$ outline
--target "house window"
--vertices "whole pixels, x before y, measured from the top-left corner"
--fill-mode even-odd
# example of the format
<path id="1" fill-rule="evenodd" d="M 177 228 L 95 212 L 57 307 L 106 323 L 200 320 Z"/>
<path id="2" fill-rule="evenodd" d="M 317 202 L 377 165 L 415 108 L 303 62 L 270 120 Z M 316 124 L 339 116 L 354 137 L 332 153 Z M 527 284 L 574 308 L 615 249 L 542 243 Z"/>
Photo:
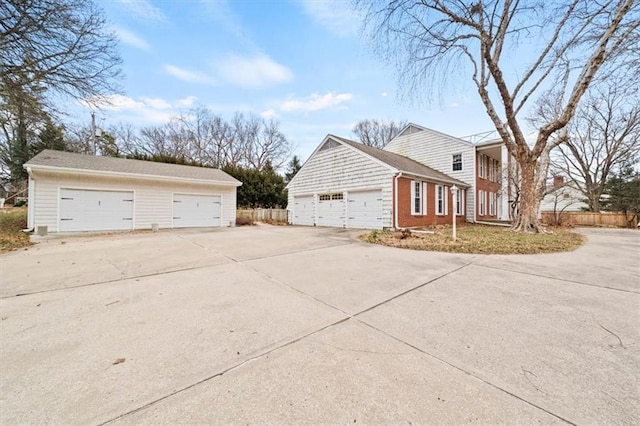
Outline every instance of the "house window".
<path id="1" fill-rule="evenodd" d="M 494 176 L 494 180 L 495 182 L 499 182 L 500 180 L 500 162 L 497 160 L 493 160 Z"/>
<path id="2" fill-rule="evenodd" d="M 463 215 L 464 207 L 464 196 L 465 190 L 461 189 L 459 189 L 456 194 L 456 206 L 455 211 L 456 209 L 456 215 Z"/>
<path id="3" fill-rule="evenodd" d="M 452 170 L 455 171 L 460 171 L 463 169 L 462 166 L 462 154 L 453 154 L 452 161 Z"/>
<path id="4" fill-rule="evenodd" d="M 496 194 L 492 192 L 490 192 L 489 195 L 489 215 L 491 216 L 495 216 L 496 196 Z"/>
<path id="5" fill-rule="evenodd" d="M 478 214 L 483 217 L 486 213 L 486 191 L 482 190 L 479 190 L 478 193 L 479 208 L 479 212 Z"/>
<path id="6" fill-rule="evenodd" d="M 436 215 L 447 215 L 447 198 L 446 194 L 447 186 L 436 185 Z"/>
<path id="7" fill-rule="evenodd" d="M 483 154 L 479 154 L 478 159 L 478 175 L 481 179 L 486 177 L 485 164 L 485 155 Z"/>
<path id="8" fill-rule="evenodd" d="M 418 181 L 411 181 L 411 215 L 423 215 L 425 210 L 424 207 L 424 187 L 425 183 Z"/>

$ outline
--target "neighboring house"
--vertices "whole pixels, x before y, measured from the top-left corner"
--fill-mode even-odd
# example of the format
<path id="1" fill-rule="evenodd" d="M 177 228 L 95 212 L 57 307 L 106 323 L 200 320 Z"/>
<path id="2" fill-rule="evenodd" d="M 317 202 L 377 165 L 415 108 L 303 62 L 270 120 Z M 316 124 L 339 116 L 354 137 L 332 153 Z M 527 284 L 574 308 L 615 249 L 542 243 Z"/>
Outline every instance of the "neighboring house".
<path id="1" fill-rule="evenodd" d="M 377 229 L 427 226 L 452 222 L 452 211 L 457 210 L 457 221 L 468 221 L 508 219 L 511 197 L 503 188 L 509 188 L 505 171 L 509 156 L 501 140 L 474 143 L 410 123 L 382 151 L 350 140 L 331 135 L 327 136 L 313 153 L 287 187 L 289 196 L 289 215 L 291 224 Z M 451 189 L 454 184 L 460 190 L 454 203 Z"/>
<path id="2" fill-rule="evenodd" d="M 235 226 L 236 213 L 236 189 L 242 183 L 220 170 L 172 164 L 45 150 L 38 154 L 24 165 L 29 177 L 28 227 L 47 226 L 49 232 L 151 229 L 154 225 L 163 228 Z"/>
<path id="3" fill-rule="evenodd" d="M 545 195 L 540 204 L 539 210 L 541 213 L 546 212 L 552 213 L 571 212 L 579 212 L 587 210 L 589 207 L 585 200 L 584 194 L 578 189 L 569 184 L 565 184 L 562 176 L 554 176 L 553 180 L 553 184 L 548 187 Z"/>
<path id="4" fill-rule="evenodd" d="M 290 222 L 297 225 L 322 226 L 374 229 L 425 226 L 452 222 L 454 211 L 459 222 L 465 221 L 465 193 L 469 186 L 462 181 L 402 155 L 374 148 L 340 137 L 328 134 L 288 185 L 288 206 Z M 458 202 L 454 203 L 451 189 L 454 185 L 459 189 Z"/>

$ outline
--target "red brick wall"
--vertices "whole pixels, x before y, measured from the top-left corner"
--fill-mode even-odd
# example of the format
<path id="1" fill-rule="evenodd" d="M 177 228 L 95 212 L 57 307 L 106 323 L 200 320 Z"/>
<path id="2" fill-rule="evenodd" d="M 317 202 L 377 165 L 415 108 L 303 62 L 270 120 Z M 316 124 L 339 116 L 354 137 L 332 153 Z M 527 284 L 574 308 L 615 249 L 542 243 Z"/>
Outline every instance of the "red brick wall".
<path id="1" fill-rule="evenodd" d="M 436 183 L 427 182 L 426 196 L 427 200 L 427 204 L 426 215 L 411 215 L 412 204 L 411 193 L 411 183 L 413 179 L 402 177 L 398 179 L 398 193 L 397 206 L 398 224 L 399 228 L 429 226 L 440 224 L 452 224 L 453 203 L 451 191 L 447 189 L 448 203 L 448 215 L 436 215 L 435 194 Z M 456 217 L 457 223 L 464 223 L 466 219 L 464 214 Z"/>
<path id="2" fill-rule="evenodd" d="M 488 179 L 488 171 L 485 171 L 487 178 L 483 178 L 479 177 L 479 167 L 477 166 L 479 159 L 479 155 L 477 152 L 476 157 L 476 169 L 477 173 L 476 180 L 475 198 L 476 214 L 477 219 L 497 219 L 498 210 L 498 206 L 496 201 L 495 214 L 493 215 L 489 215 L 489 196 L 486 196 L 485 205 L 485 215 L 480 215 L 480 200 L 479 191 L 482 190 L 489 192 L 500 193 L 501 187 L 500 182 L 493 182 Z"/>

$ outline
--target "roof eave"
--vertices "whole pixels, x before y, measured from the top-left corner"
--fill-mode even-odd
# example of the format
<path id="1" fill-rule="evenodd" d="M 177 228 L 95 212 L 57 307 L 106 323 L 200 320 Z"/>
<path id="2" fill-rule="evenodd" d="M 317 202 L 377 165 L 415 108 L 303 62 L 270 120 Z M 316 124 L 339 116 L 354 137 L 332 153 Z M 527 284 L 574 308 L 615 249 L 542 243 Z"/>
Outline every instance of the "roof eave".
<path id="1" fill-rule="evenodd" d="M 132 173 L 108 171 L 83 169 L 42 165 L 26 163 L 22 166 L 34 172 L 41 171 L 60 173 L 65 173 L 83 175 L 92 175 L 126 177 L 147 180 L 161 180 L 166 181 L 204 184 L 226 186 L 232 186 L 239 187 L 243 183 L 235 179 L 234 182 L 205 179 L 188 178 L 162 175 L 155 175 Z"/>

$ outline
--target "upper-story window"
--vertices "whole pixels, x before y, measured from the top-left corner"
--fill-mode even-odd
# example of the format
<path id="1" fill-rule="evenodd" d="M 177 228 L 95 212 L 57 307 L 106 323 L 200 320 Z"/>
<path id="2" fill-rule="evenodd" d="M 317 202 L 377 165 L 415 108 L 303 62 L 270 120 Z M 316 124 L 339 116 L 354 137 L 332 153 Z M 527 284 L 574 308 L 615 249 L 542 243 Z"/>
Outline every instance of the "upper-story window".
<path id="1" fill-rule="evenodd" d="M 452 170 L 455 171 L 460 171 L 463 169 L 462 158 L 462 154 L 453 154 L 452 159 Z"/>
<path id="2" fill-rule="evenodd" d="M 479 154 L 478 159 L 478 176 L 481 178 L 486 178 L 486 156 L 483 154 Z"/>

